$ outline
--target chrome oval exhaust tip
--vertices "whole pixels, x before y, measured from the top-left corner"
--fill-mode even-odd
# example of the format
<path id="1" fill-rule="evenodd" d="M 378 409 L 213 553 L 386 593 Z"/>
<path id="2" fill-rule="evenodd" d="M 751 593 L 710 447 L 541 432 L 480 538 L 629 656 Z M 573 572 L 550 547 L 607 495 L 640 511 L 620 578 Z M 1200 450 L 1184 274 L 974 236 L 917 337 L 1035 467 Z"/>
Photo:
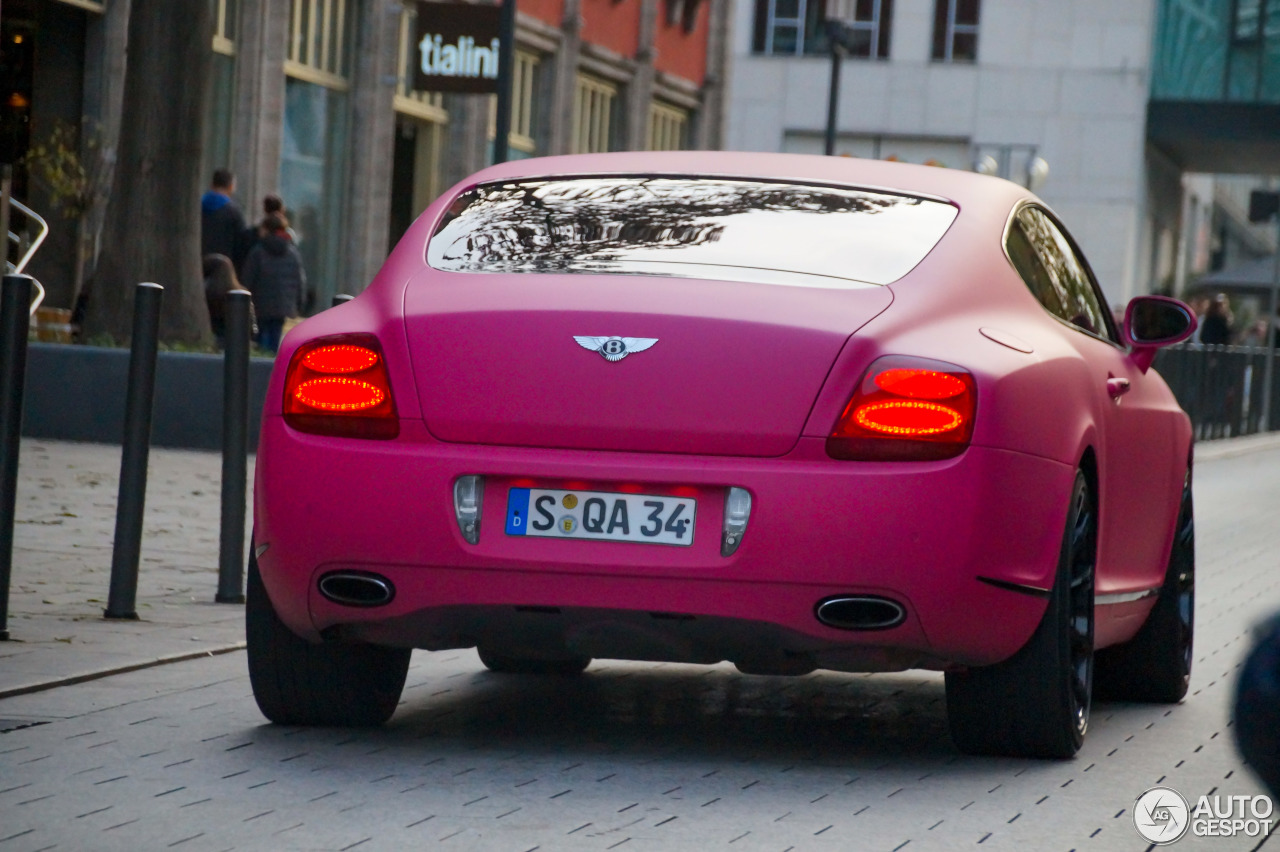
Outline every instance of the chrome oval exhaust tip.
<path id="1" fill-rule="evenodd" d="M 344 571 L 325 574 L 318 582 L 319 591 L 326 599 L 342 605 L 360 607 L 374 607 L 390 603 L 395 598 L 395 588 L 391 581 L 376 574 Z"/>
<path id="2" fill-rule="evenodd" d="M 905 621 L 906 611 L 902 605 L 890 599 L 876 596 L 858 595 L 831 596 L 819 601 L 815 607 L 815 616 L 821 623 L 834 628 L 845 630 L 885 630 L 898 626 Z"/>

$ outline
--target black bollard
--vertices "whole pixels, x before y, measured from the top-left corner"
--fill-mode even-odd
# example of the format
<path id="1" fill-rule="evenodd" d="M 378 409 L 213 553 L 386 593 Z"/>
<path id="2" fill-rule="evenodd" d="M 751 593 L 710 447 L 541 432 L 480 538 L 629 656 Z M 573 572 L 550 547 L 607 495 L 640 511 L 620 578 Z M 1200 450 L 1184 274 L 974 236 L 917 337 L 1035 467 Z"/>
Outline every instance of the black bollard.
<path id="1" fill-rule="evenodd" d="M 221 489 L 221 521 L 218 589 L 214 600 L 219 603 L 243 603 L 244 529 L 246 502 L 249 343 L 251 294 L 245 290 L 231 290 L 224 301 L 225 320 L 223 442 Z"/>
<path id="2" fill-rule="evenodd" d="M 108 605 L 104 613 L 105 618 L 137 619 L 136 599 L 153 405 L 160 311 L 163 287 L 153 283 L 139 283 L 136 288 L 120 474 Z"/>
<path id="3" fill-rule="evenodd" d="M 355 298 L 353 295 L 340 293 L 334 295 L 332 300 L 331 307 L 336 307 L 350 301 Z"/>
<path id="4" fill-rule="evenodd" d="M 8 640 L 7 619 L 11 575 L 17 477 L 18 470 L 30 302 L 32 291 L 32 279 L 25 275 L 5 275 L 0 293 L 0 641 Z"/>

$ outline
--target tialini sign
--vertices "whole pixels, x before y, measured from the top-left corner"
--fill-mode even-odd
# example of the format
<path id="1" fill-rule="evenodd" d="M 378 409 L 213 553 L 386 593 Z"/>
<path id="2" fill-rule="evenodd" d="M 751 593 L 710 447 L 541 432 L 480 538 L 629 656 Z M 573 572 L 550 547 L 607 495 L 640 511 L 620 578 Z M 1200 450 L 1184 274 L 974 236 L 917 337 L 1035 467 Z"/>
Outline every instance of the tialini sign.
<path id="1" fill-rule="evenodd" d="M 414 65 L 413 88 L 419 91 L 441 91 L 475 93 L 496 93 L 500 56 L 499 24 L 500 8 L 495 5 L 479 5 L 468 3 L 418 2 L 417 7 L 416 42 L 416 61 Z"/>

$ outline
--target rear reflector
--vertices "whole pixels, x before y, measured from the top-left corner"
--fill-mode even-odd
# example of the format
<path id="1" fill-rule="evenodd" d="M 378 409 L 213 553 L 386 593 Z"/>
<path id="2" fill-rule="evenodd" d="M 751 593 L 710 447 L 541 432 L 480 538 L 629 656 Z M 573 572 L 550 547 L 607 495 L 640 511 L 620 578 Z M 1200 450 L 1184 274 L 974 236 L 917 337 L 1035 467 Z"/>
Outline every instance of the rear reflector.
<path id="1" fill-rule="evenodd" d="M 826 449 L 829 456 L 840 459 L 873 461 L 946 459 L 960 454 L 968 446 L 972 436 L 977 394 L 973 376 L 963 368 L 942 362 L 906 356 L 886 356 L 874 362 L 863 377 L 827 440 Z"/>
<path id="2" fill-rule="evenodd" d="M 750 492 L 738 487 L 730 487 L 726 495 L 722 534 L 722 556 L 726 557 L 732 555 L 740 545 L 749 520 L 752 502 Z"/>
<path id="3" fill-rule="evenodd" d="M 460 531 L 467 542 L 471 544 L 478 544 L 480 532 L 481 512 L 483 503 L 484 483 L 483 477 L 475 475 L 460 476 L 455 482 L 454 490 L 455 514 Z"/>
<path id="4" fill-rule="evenodd" d="M 285 381 L 283 412 L 286 423 L 296 430 L 313 434 L 373 439 L 393 439 L 399 435 L 399 425 L 385 362 L 377 338 L 370 334 L 346 334 L 316 339 L 302 344 L 291 359 Z"/>

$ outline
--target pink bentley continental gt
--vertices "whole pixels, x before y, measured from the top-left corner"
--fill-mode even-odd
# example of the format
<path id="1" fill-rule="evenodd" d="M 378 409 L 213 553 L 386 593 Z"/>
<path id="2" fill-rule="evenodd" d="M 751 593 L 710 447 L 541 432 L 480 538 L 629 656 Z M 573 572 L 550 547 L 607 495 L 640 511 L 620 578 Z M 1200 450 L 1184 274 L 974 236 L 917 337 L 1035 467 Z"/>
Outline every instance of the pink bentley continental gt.
<path id="1" fill-rule="evenodd" d="M 419 216 L 361 296 L 304 322 L 285 339 L 268 392 L 256 469 L 254 545 L 248 569 L 247 644 L 253 691 L 266 718 L 289 725 L 380 725 L 395 711 L 413 649 L 474 648 L 492 671 L 576 675 L 597 658 L 733 665 L 758 675 L 934 669 L 944 671 L 951 736 L 962 751 L 1067 758 L 1081 748 L 1093 697 L 1176 703 L 1186 693 L 1191 662 L 1194 569 L 1190 423 L 1151 364 L 1157 348 L 1187 338 L 1196 320 L 1181 302 L 1154 296 L 1135 297 L 1118 327 L 1078 246 L 1044 203 L 1015 184 L 966 172 L 856 159 L 687 151 L 532 159 L 488 168 L 449 191 Z"/>

